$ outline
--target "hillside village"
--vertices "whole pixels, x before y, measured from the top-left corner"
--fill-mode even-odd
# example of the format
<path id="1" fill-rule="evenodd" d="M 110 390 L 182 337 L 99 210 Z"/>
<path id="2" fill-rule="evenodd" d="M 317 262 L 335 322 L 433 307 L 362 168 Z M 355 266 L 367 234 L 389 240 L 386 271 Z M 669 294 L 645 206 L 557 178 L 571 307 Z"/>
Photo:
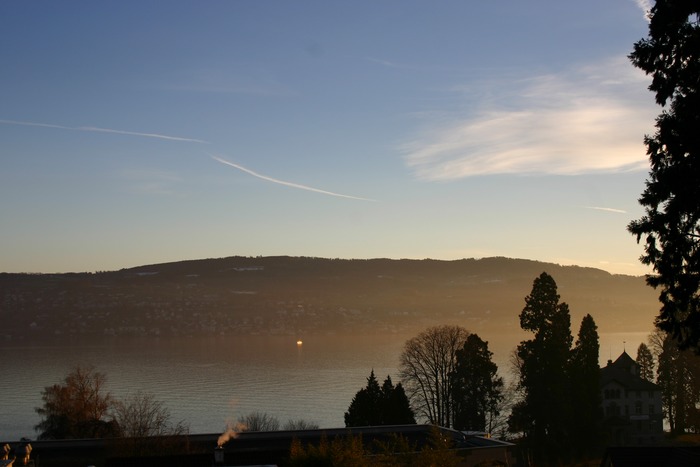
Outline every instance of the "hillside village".
<path id="1" fill-rule="evenodd" d="M 597 269 L 563 266 L 524 260 L 493 258 L 452 261 L 416 260 L 336 260 L 317 258 L 272 257 L 233 257 L 229 258 L 151 265 L 110 272 L 53 274 L 0 274 L 0 317 L 4 324 L 0 332 L 4 340 L 75 336 L 168 336 L 221 335 L 288 335 L 338 332 L 387 333 L 409 332 L 434 323 L 456 322 L 476 331 L 494 328 L 500 333 L 519 330 L 517 317 L 533 279 L 545 269 L 552 274 L 560 285 L 562 300 L 570 304 L 574 320 L 586 313 L 594 314 L 599 324 L 608 331 L 647 331 L 658 307 L 654 292 L 638 277 L 612 275 Z"/>

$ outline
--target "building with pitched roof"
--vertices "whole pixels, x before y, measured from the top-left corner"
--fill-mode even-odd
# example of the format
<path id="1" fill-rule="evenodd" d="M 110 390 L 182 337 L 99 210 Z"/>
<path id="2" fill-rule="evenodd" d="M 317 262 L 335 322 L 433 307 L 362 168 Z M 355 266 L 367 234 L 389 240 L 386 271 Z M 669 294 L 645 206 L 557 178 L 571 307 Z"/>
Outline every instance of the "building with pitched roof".
<path id="1" fill-rule="evenodd" d="M 661 393 L 660 387 L 652 382 L 639 377 L 639 365 L 624 351 L 614 362 L 609 359 L 606 366 L 601 369 L 601 388 L 604 416 L 604 424 L 608 436 L 607 445 L 653 445 L 661 441 L 663 437 L 663 417 Z"/>

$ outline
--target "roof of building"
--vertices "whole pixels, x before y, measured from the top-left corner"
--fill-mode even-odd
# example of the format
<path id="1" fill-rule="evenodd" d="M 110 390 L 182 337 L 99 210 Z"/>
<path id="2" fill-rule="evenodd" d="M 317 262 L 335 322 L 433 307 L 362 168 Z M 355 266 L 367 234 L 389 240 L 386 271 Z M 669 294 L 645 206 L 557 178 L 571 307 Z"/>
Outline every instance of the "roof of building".
<path id="1" fill-rule="evenodd" d="M 656 391 L 660 390 L 658 386 L 652 382 L 645 380 L 639 376 L 639 365 L 624 351 L 614 362 L 609 360 L 607 365 L 601 369 L 601 385 L 605 386 L 615 381 L 629 390 L 648 391 Z"/>
<path id="2" fill-rule="evenodd" d="M 637 363 L 627 352 L 623 350 L 622 354 L 617 358 L 613 364 L 619 368 L 631 369 L 633 367 L 638 368 L 639 365 Z"/>

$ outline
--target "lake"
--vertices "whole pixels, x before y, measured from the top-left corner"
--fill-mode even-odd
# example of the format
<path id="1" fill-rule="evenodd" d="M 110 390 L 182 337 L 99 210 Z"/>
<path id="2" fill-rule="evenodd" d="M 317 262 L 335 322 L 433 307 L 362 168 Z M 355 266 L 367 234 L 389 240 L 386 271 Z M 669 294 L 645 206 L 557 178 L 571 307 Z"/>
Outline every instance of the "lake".
<path id="1" fill-rule="evenodd" d="M 356 392 L 364 386 L 372 368 L 380 383 L 390 374 L 395 384 L 399 381 L 397 368 L 403 343 L 413 335 L 390 335 L 386 336 L 369 335 L 357 336 L 339 335 L 307 336 L 300 347 L 292 336 L 263 336 L 197 338 L 119 339 L 109 338 L 96 343 L 24 344 L 5 342 L 0 347 L 0 441 L 15 441 L 24 436 L 35 440 L 37 434 L 33 428 L 41 419 L 33 409 L 41 405 L 41 392 L 44 387 L 60 382 L 75 365 L 92 365 L 107 375 L 107 389 L 118 399 L 140 390 L 151 393 L 169 409 L 173 420 L 187 422 L 192 433 L 219 433 L 239 417 L 254 411 L 265 412 L 278 418 L 282 424 L 291 419 L 302 419 L 316 423 L 323 427 L 344 427 L 343 416 Z M 601 362 L 619 356 L 625 340 L 628 353 L 635 358 L 637 347 L 647 333 L 601 334 Z M 509 373 L 509 355 L 524 335 L 491 337 L 482 335 L 488 341 L 502 375 Z"/>
<path id="2" fill-rule="evenodd" d="M 344 427 L 343 416 L 356 392 L 366 384 L 366 378 L 373 367 L 381 382 L 390 373 L 395 382 L 399 353 L 405 339 L 400 337 L 326 336 L 308 337 L 300 346 L 294 337 L 247 336 L 230 338 L 210 338 L 109 340 L 101 343 L 52 346 L 40 345 L 5 345 L 0 348 L 0 440 L 13 440 L 24 436 L 36 438 L 33 426 L 41 420 L 33 408 L 41 405 L 41 392 L 44 387 L 59 382 L 76 364 L 93 365 L 108 376 L 107 387 L 117 399 L 139 390 L 152 393 L 170 410 L 173 419 L 186 421 L 193 433 L 221 433 L 227 424 L 252 411 L 263 411 L 275 416 L 283 423 L 290 419 L 302 419 L 315 422 L 324 427 Z"/>

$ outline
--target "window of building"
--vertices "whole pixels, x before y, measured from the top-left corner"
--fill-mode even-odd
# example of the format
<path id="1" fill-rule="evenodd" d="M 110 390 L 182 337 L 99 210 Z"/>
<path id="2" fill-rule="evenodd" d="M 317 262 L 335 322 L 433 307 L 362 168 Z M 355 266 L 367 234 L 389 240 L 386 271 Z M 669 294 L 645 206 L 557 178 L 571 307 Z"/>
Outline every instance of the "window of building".
<path id="1" fill-rule="evenodd" d="M 640 401 L 636 401 L 635 406 L 635 414 L 637 415 L 641 415 L 642 413 L 642 402 Z"/>
<path id="2" fill-rule="evenodd" d="M 620 414 L 620 406 L 614 403 L 611 404 L 605 407 L 605 415 L 609 417 L 612 416 L 619 416 Z"/>
<path id="3" fill-rule="evenodd" d="M 654 404 L 649 404 L 649 414 L 654 414 L 655 412 L 655 408 Z"/>

